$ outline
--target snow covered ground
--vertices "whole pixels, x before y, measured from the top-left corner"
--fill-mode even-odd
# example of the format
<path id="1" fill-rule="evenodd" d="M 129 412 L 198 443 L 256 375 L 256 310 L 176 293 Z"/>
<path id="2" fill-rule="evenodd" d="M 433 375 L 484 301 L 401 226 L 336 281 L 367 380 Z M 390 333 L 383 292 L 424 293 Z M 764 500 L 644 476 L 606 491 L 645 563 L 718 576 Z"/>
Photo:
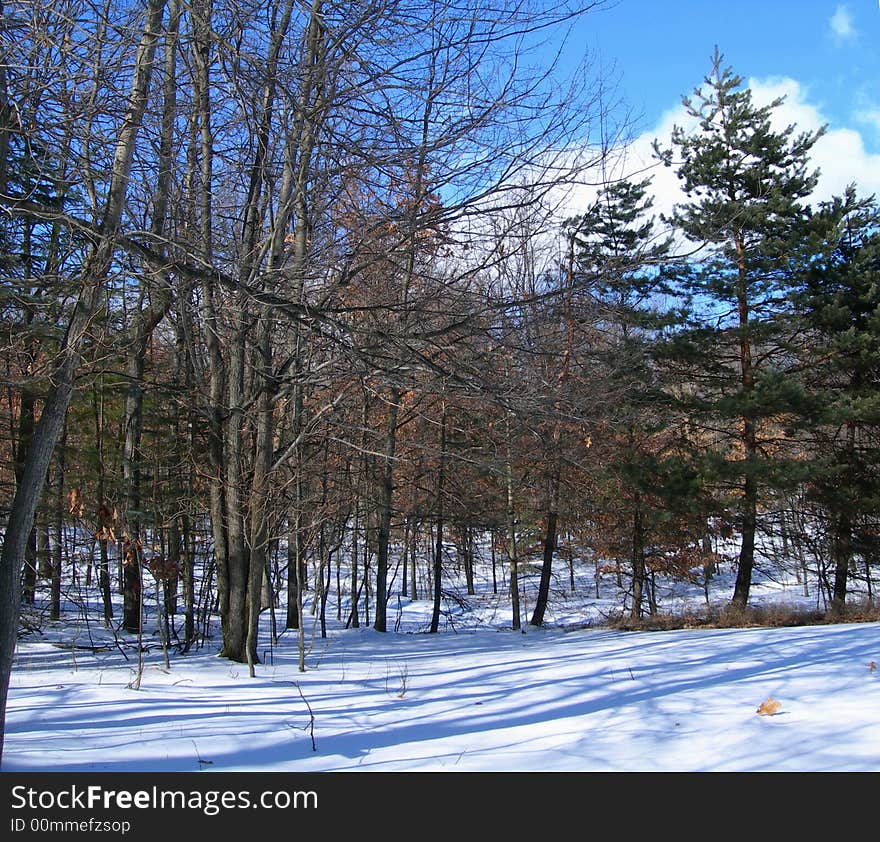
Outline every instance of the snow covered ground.
<path id="1" fill-rule="evenodd" d="M 306 671 L 298 672 L 296 635 L 287 631 L 273 647 L 267 629 L 260 644 L 264 659 L 252 680 L 246 667 L 218 657 L 216 637 L 188 655 L 172 654 L 168 670 L 155 637 L 151 639 L 139 690 L 133 689 L 135 658 L 130 641 L 120 639 L 121 649 L 93 617 L 87 629 L 41 622 L 41 631 L 21 640 L 10 687 L 3 771 L 511 771 L 880 771 L 880 670 L 880 628 L 874 623 L 785 628 L 705 629 L 653 632 L 618 632 L 588 624 L 612 608 L 616 595 L 598 599 L 587 580 L 566 597 L 564 568 L 556 588 L 551 628 L 511 632 L 507 597 L 486 589 L 448 612 L 440 634 L 424 634 L 428 603 L 391 599 L 388 622 L 400 631 L 383 635 L 368 628 L 346 630 L 334 620 L 325 640 L 308 625 Z M 755 599 L 815 602 L 793 584 L 764 581 L 755 588 Z M 713 600 L 729 600 L 728 582 L 713 583 Z M 768 698 L 779 703 L 771 715 L 757 712 Z M 703 599 L 700 588 L 680 599 Z"/>

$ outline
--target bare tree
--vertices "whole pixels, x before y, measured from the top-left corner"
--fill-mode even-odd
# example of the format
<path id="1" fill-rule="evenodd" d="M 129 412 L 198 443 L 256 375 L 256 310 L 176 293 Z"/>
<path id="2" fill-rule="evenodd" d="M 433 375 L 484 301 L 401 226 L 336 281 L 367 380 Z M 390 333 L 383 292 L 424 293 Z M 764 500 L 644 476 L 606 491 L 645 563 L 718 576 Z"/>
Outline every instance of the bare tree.
<path id="1" fill-rule="evenodd" d="M 146 17 L 134 63 L 127 111 L 118 131 L 111 173 L 101 218 L 94 235 L 91 251 L 81 273 L 76 301 L 59 354 L 51 386 L 30 443 L 27 457 L 11 508 L 0 561 L 0 589 L 3 595 L 0 616 L 0 735 L 5 731 L 5 707 L 19 618 L 21 586 L 20 578 L 28 539 L 52 454 L 61 433 L 80 363 L 82 347 L 99 301 L 114 255 L 117 230 L 122 218 L 136 142 L 148 101 L 154 54 L 159 37 L 165 0 L 149 0 L 145 8 Z"/>

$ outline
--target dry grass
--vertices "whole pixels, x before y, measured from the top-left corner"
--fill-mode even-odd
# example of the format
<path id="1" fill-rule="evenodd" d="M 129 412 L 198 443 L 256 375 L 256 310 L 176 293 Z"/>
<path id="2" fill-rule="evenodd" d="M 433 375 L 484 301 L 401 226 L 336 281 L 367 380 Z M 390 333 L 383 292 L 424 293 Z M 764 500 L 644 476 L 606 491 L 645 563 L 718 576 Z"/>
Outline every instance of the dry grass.
<path id="1" fill-rule="evenodd" d="M 880 606 L 863 602 L 845 606 L 845 610 L 829 610 L 806 609 L 798 605 L 782 603 L 768 605 L 743 607 L 732 605 L 716 607 L 689 608 L 677 614 L 662 613 L 633 620 L 628 614 L 618 613 L 607 618 L 606 625 L 617 630 L 638 631 L 656 631 L 699 628 L 795 627 L 800 626 L 861 622 L 880 622 Z"/>

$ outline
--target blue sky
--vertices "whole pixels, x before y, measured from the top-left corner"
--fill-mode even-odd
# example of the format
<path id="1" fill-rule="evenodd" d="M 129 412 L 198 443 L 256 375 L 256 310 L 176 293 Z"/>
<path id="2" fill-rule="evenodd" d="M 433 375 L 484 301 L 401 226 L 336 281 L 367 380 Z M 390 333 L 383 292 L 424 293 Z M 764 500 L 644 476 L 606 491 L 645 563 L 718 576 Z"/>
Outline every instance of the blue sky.
<path id="1" fill-rule="evenodd" d="M 654 175 L 655 211 L 668 212 L 682 197 L 674 172 L 658 167 L 650 146 L 656 137 L 667 147 L 673 124 L 695 129 L 681 106 L 682 95 L 691 94 L 711 69 L 711 58 L 717 44 L 726 61 L 751 89 L 755 103 L 763 105 L 782 95 L 786 103 L 773 114 L 778 130 L 793 123 L 802 131 L 815 131 L 825 124 L 827 132 L 812 149 L 812 164 L 822 173 L 813 199 L 818 202 L 840 194 L 851 183 L 861 195 L 880 195 L 880 2 L 876 0 L 684 0 L 610 0 L 601 8 L 585 16 L 572 33 L 563 56 L 570 69 L 588 52 L 594 61 L 593 72 L 617 82 L 617 94 L 629 108 L 631 143 L 613 176 Z M 574 206 L 586 204 L 592 191 L 588 186 L 582 194 L 574 193 Z"/>
<path id="2" fill-rule="evenodd" d="M 678 104 L 682 94 L 690 93 L 710 69 L 710 59 L 716 43 L 738 75 L 763 80 L 785 77 L 798 82 L 803 100 L 816 107 L 834 128 L 847 127 L 859 130 L 869 151 L 880 152 L 880 5 L 877 0 L 799 0 L 664 0 L 612 0 L 606 9 L 589 14 L 574 31 L 567 55 L 575 59 L 585 48 L 599 57 L 609 75 L 619 79 L 619 92 L 634 110 L 640 132 L 658 125 L 663 115 Z"/>

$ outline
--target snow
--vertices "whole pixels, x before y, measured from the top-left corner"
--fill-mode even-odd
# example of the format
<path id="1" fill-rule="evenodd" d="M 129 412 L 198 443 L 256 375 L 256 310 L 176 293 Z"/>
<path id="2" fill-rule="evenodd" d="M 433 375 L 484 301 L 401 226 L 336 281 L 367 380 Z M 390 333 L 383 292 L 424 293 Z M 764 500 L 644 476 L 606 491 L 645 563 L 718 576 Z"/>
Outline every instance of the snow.
<path id="1" fill-rule="evenodd" d="M 424 633 L 429 603 L 391 600 L 388 623 L 401 631 L 382 634 L 369 628 L 345 629 L 334 618 L 325 640 L 308 617 L 306 672 L 298 671 L 296 633 L 287 631 L 271 646 L 266 612 L 256 678 L 249 678 L 247 667 L 219 657 L 216 636 L 185 656 L 172 651 L 168 670 L 156 637 L 151 637 L 139 689 L 133 689 L 135 658 L 131 640 L 104 630 L 94 620 L 74 637 L 71 624 L 41 623 L 41 630 L 20 640 L 10 686 L 3 771 L 269 771 L 880 771 L 880 675 L 871 665 L 880 662 L 880 630 L 876 623 L 788 627 L 627 632 L 591 625 L 615 600 L 613 583 L 604 582 L 601 601 L 582 580 L 575 596 L 565 594 L 567 571 L 562 569 L 554 594 L 550 628 L 511 631 L 506 596 L 483 589 L 467 606 L 450 608 L 440 634 Z M 763 582 L 755 586 L 756 600 L 806 600 L 794 584 Z M 768 697 L 781 703 L 775 715 L 761 715 L 756 711 Z M 726 580 L 713 583 L 713 600 L 730 599 Z"/>

